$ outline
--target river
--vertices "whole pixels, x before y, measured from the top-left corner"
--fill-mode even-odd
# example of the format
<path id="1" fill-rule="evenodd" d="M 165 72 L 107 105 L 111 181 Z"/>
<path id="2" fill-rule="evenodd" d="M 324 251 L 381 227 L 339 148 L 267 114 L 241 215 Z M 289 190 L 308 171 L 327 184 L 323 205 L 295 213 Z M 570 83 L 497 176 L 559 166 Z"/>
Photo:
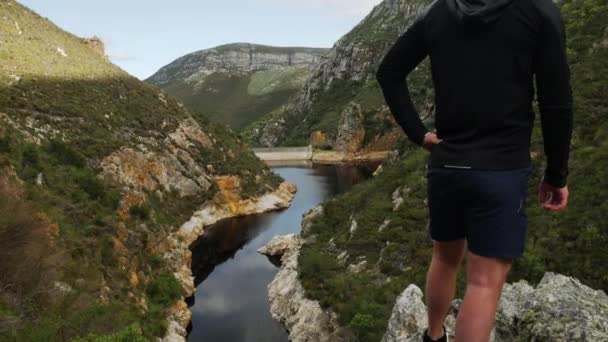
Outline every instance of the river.
<path id="1" fill-rule="evenodd" d="M 287 333 L 280 323 L 272 319 L 267 298 L 267 287 L 279 269 L 269 261 L 267 257 L 256 252 L 258 248 L 264 245 L 275 236 L 299 232 L 303 213 L 330 197 L 348 190 L 355 184 L 370 177 L 378 164 L 344 165 L 313 165 L 305 162 L 293 164 L 278 163 L 272 166 L 273 171 L 288 181 L 297 185 L 298 190 L 290 207 L 281 211 L 267 213 L 246 217 L 223 220 L 208 228 L 206 235 L 193 245 L 193 271 L 197 288 L 194 296 L 191 300 L 192 324 L 188 340 L 193 341 L 218 342 L 251 342 L 255 341 L 276 342 L 287 341 Z"/>

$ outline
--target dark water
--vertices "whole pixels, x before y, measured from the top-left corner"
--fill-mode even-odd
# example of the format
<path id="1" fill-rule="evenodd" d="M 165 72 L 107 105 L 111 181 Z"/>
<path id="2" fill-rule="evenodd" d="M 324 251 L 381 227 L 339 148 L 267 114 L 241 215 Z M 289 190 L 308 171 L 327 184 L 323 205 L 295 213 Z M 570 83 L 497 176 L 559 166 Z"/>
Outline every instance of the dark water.
<path id="1" fill-rule="evenodd" d="M 378 164 L 348 165 L 312 165 L 303 163 L 299 165 L 273 165 L 273 171 L 281 175 L 284 179 L 297 185 L 298 190 L 290 208 L 277 212 L 272 212 L 248 217 L 224 220 L 208 228 L 206 235 L 193 246 L 193 272 L 196 278 L 197 288 L 191 308 L 193 316 L 189 341 L 222 342 L 239 342 L 262 341 L 266 342 L 287 341 L 287 334 L 282 325 L 272 319 L 267 298 L 267 286 L 272 280 L 278 270 L 265 256 L 255 252 L 258 248 L 264 245 L 275 236 L 299 232 L 302 214 L 329 197 L 347 191 L 353 185 L 370 177 Z"/>

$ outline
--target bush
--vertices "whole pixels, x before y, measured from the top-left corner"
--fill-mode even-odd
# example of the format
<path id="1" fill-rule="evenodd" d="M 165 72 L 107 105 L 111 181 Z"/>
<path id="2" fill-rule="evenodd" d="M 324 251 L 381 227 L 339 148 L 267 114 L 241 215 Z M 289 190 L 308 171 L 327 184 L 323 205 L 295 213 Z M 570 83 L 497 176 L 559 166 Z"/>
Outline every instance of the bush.
<path id="1" fill-rule="evenodd" d="M 162 273 L 153 281 L 149 283 L 146 289 L 146 293 L 151 303 L 165 307 L 167 307 L 174 303 L 181 295 L 181 286 L 173 274 L 167 273 Z"/>
<path id="2" fill-rule="evenodd" d="M 80 188 L 88 195 L 90 199 L 95 200 L 101 199 L 105 197 L 105 193 L 104 186 L 100 180 L 96 176 L 92 171 L 88 170 L 75 170 L 76 181 Z"/>
<path id="3" fill-rule="evenodd" d="M 53 140 L 47 145 L 47 149 L 48 153 L 52 156 L 57 163 L 64 165 L 69 165 L 81 168 L 85 166 L 85 160 L 83 156 L 79 153 L 75 151 L 67 145 L 61 141 Z"/>
<path id="4" fill-rule="evenodd" d="M 138 218 L 142 220 L 146 220 L 149 219 L 150 215 L 150 211 L 149 207 L 148 207 L 143 204 L 139 205 L 137 205 L 129 207 L 129 214 L 133 217 Z"/>

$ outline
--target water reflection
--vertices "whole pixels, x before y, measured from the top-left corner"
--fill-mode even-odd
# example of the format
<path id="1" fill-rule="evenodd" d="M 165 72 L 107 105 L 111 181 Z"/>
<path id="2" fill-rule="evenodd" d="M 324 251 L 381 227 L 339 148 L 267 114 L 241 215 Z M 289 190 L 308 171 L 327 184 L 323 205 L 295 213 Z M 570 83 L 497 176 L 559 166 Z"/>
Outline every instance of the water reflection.
<path id="1" fill-rule="evenodd" d="M 356 165 L 296 165 L 282 166 L 274 165 L 273 170 L 287 180 L 297 185 L 298 190 L 290 208 L 280 211 L 239 218 L 224 220 L 208 228 L 207 234 L 193 245 L 193 271 L 197 288 L 191 309 L 193 313 L 192 328 L 188 341 L 224 341 L 228 342 L 253 341 L 287 341 L 287 335 L 282 326 L 271 317 L 267 297 L 267 286 L 277 272 L 277 267 L 255 250 L 267 243 L 273 236 L 299 232 L 301 219 L 304 212 L 331 196 L 346 191 L 355 184 L 371 176 L 378 163 Z"/>

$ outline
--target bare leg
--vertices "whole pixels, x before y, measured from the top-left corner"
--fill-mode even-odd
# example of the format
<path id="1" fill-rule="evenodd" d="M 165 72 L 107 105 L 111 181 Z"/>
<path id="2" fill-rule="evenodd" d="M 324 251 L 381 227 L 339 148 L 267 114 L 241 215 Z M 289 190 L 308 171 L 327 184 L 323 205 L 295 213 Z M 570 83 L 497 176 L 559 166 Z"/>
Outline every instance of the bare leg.
<path id="1" fill-rule="evenodd" d="M 502 289 L 511 266 L 511 262 L 507 260 L 483 257 L 469 252 L 467 259 L 467 286 L 464 301 L 459 311 L 456 324 L 456 331 L 455 342 L 488 342 L 495 320 L 497 306 L 501 293 Z"/>
<path id="2" fill-rule="evenodd" d="M 443 242 L 434 241 L 434 245 L 432 261 L 427 275 L 426 286 L 426 298 L 428 313 L 429 328 L 428 333 L 429 337 L 436 339 L 443 335 L 443 324 L 455 294 L 456 276 L 466 248 L 466 240 L 455 240 L 457 241 Z"/>

